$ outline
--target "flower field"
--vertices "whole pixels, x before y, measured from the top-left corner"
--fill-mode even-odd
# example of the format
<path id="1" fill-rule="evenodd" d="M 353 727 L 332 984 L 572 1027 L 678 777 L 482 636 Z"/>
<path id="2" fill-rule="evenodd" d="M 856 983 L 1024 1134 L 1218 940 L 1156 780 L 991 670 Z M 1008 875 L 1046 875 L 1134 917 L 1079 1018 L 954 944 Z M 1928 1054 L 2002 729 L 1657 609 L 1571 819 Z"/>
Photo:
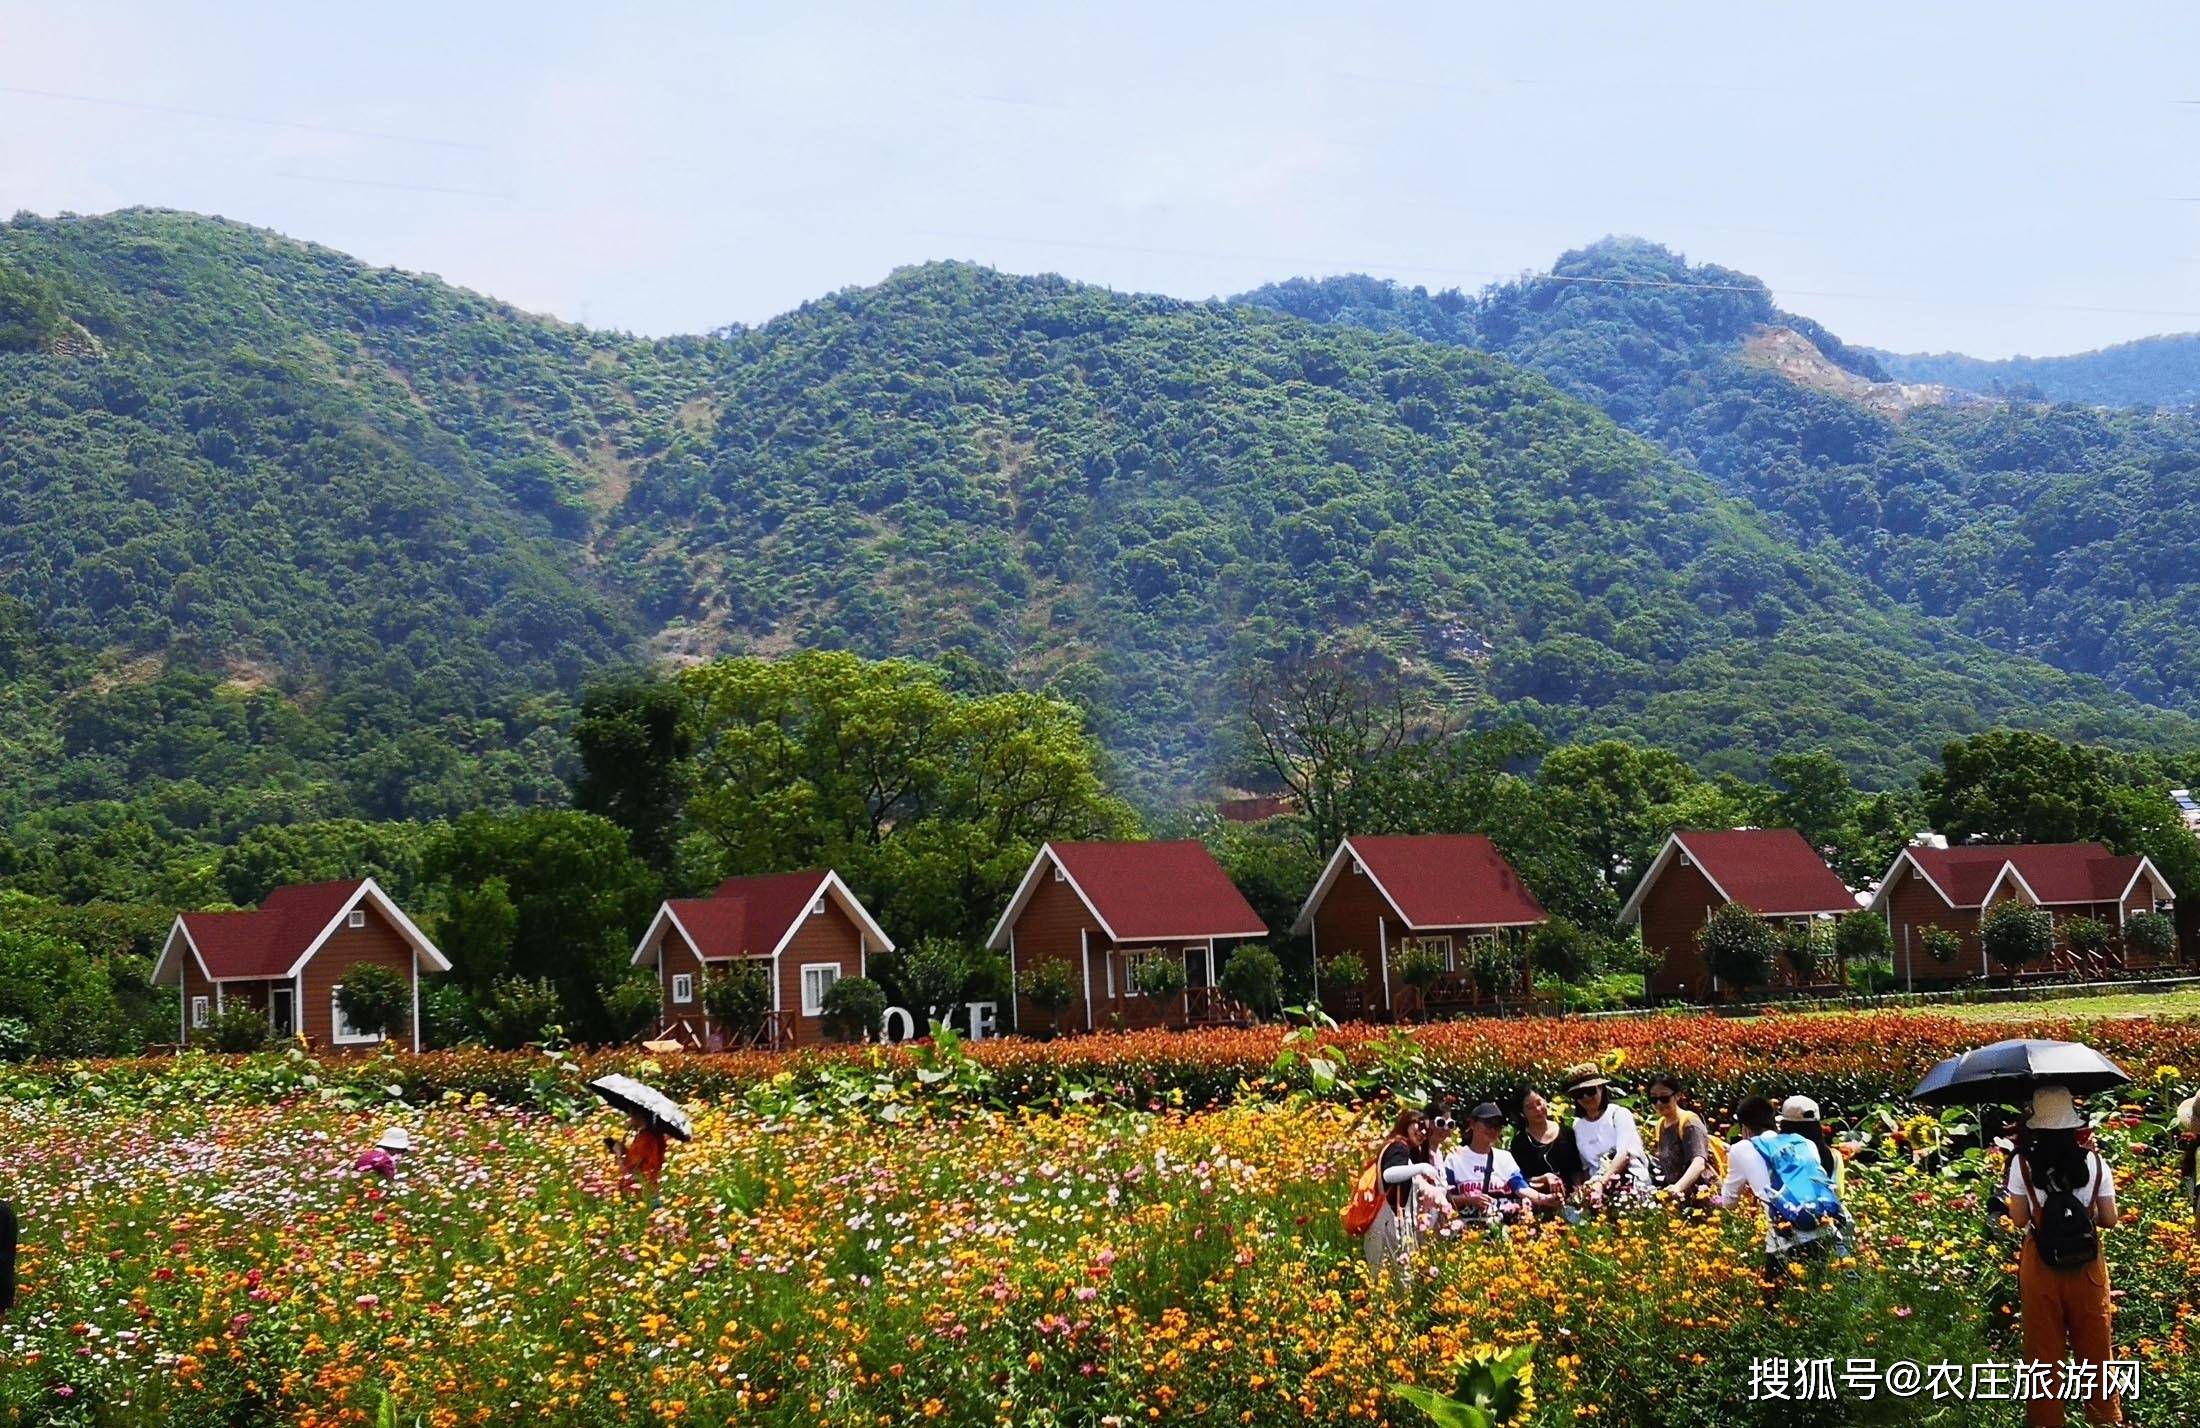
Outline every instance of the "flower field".
<path id="1" fill-rule="evenodd" d="M 1165 1053 L 1140 1037 L 854 1059 L 871 1088 L 858 1106 L 831 1079 L 761 1070 L 699 1104 L 695 1143 L 674 1148 L 655 1200 L 618 1183 L 599 1142 L 611 1119 L 571 1095 L 582 1068 L 548 1058 L 512 1058 L 513 1093 L 364 1084 L 389 1063 L 304 1071 L 283 1058 L 151 1072 L 135 1063 L 0 1081 L 1 1188 L 25 1217 L 21 1300 L 0 1329 L 0 1416 L 30 1424 L 909 1423 L 1416 1422 L 1390 1384 L 1449 1381 L 1460 1355 L 1495 1346 L 1532 1346 L 1528 1423 L 2018 1422 L 2012 1404 L 1749 1402 L 1750 1361 L 1763 1356 L 1962 1362 L 2014 1358 L 2012 1239 L 1985 1221 L 1979 1151 L 1942 1145 L 1949 1123 L 1848 1098 L 1856 1256 L 1768 1297 L 1759 1284 L 1759 1225 L 1751 1216 L 1650 1213 L 1507 1234 L 1454 1230 L 1426 1240 L 1407 1293 L 1375 1297 L 1336 1213 L 1373 1140 L 1386 1089 L 1419 1091 L 1460 1073 L 1468 1042 L 1448 1026 L 1392 1043 L 1257 1033 L 1266 1058 L 1205 1037 Z M 2119 1297 L 2118 1347 L 2144 1366 L 2132 1422 L 2185 1423 L 2199 1387 L 2200 1243 L 2174 1201 L 2163 1109 L 2199 1063 L 2190 1026 L 2131 1023 L 2117 1052 L 2141 1080 L 2100 1138 L 2118 1168 L 2128 1220 L 2106 1237 Z M 1821 1036 L 1822 1075 L 1844 1054 L 1861 1086 L 1890 1055 L 1925 1054 L 1872 1018 L 1848 1019 L 1849 1051 L 1815 1018 L 1766 1031 L 1712 1022 L 1685 1053 L 1716 1069 L 1747 1046 L 1720 1036 Z M 1108 1041 L 1124 1054 L 1239 1065 L 1231 1095 L 1192 1100 L 1148 1063 L 1107 1070 Z M 391 1121 L 410 1126 L 418 1148 L 394 1184 L 353 1174 L 351 1159 Z M 1079 1061 L 1038 1105 L 1004 1094 L 1048 1054 Z M 1554 1041 L 1495 1078 L 1577 1054 Z M 1080 1091 L 1135 1082 L 1162 1104 Z M 1604 1025 L 1600 1045 L 1623 1045 L 1632 1025 Z M 1640 1045 L 1623 1080 L 1660 1059 Z"/>

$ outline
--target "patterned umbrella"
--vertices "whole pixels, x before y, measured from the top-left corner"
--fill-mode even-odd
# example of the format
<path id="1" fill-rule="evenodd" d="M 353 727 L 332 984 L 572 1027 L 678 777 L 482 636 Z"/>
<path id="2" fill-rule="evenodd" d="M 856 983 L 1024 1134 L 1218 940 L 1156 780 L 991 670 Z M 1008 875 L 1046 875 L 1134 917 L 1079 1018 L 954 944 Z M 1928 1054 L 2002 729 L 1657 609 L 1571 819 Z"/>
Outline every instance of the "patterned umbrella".
<path id="1" fill-rule="evenodd" d="M 692 1137 L 690 1118 L 682 1107 L 655 1089 L 622 1074 L 607 1074 L 588 1083 L 589 1088 L 609 1104 L 619 1109 L 641 1114 L 653 1120 L 666 1133 L 684 1142 Z"/>

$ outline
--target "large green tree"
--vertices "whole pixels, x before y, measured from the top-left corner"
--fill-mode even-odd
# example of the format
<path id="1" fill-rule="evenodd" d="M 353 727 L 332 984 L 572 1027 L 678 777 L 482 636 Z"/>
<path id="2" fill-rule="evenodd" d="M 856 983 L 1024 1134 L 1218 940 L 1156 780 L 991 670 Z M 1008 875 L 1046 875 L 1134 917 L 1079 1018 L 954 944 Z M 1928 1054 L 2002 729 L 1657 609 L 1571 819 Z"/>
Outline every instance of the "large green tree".
<path id="1" fill-rule="evenodd" d="M 648 672 L 593 683 L 584 693 L 572 736 L 581 767 L 573 782 L 573 803 L 582 811 L 600 814 L 626 829 L 635 852 L 664 876 L 674 869 L 682 791 L 681 764 L 689 752 L 692 738 L 685 695 L 678 684 Z"/>
<path id="2" fill-rule="evenodd" d="M 832 866 L 859 886 L 900 938 L 981 936 L 1042 841 L 1122 835 L 1136 827 L 1128 808 L 1107 793 L 1099 774 L 1097 750 L 1074 706 L 1034 692 L 958 695 L 928 666 L 904 660 L 868 661 L 846 653 L 808 652 L 780 660 L 733 658 L 682 672 L 694 748 L 686 768 L 683 859 L 688 881 L 808 866 Z"/>
<path id="3" fill-rule="evenodd" d="M 649 868 L 629 850 L 624 831 L 607 819 L 571 811 L 537 810 L 515 814 L 474 813 L 462 817 L 437 836 L 427 855 L 427 880 L 447 889 L 469 932 L 453 953 L 455 973 L 475 986 L 485 986 L 501 978 L 548 979 L 557 989 L 564 1026 L 577 1037 L 592 1038 L 609 1033 L 602 997 L 625 972 L 632 948 L 655 911 L 662 889 Z M 500 949 L 495 929 L 508 926 L 508 940 Z"/>

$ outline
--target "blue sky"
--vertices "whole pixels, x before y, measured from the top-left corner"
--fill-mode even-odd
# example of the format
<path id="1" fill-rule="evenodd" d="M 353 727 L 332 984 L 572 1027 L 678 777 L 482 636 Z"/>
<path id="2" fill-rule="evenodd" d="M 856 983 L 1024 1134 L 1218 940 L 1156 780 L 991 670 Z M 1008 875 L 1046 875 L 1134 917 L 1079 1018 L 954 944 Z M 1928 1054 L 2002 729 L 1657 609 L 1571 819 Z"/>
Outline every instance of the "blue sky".
<path id="1" fill-rule="evenodd" d="M 1432 286 L 1481 286 L 1608 232 L 1634 232 L 1766 278 L 1785 305 L 1873 346 L 1987 354 L 2068 352 L 2200 322 L 2200 8 L 1974 5 L 1433 7 L 1254 4 L 755 6 L 21 4 L 0 0 L 0 210 L 93 212 L 142 203 L 220 213 L 489 292 L 530 309 L 655 335 L 756 320 L 911 262 L 947 256 L 1198 298 L 1294 274 L 1361 270 Z"/>

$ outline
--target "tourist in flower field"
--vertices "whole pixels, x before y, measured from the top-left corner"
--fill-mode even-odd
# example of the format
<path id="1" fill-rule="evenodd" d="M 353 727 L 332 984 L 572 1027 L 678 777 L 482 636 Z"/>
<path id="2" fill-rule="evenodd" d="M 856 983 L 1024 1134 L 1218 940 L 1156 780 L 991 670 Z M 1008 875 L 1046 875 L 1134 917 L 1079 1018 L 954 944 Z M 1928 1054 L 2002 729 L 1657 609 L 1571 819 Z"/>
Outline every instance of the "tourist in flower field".
<path id="1" fill-rule="evenodd" d="M 400 1162 L 411 1151 L 411 1139 L 408 1131 L 402 1127 L 389 1127 L 383 1131 L 376 1144 L 362 1153 L 354 1163 L 354 1170 L 362 1174 L 375 1174 L 387 1180 L 396 1178 Z"/>
<path id="2" fill-rule="evenodd" d="M 2058 1364 L 2067 1360 L 2103 1364 L 2112 1358 L 2110 1287 L 2099 1231 L 2114 1226 L 2118 1219 L 2113 1172 L 2091 1144 L 2089 1128 L 2066 1087 L 2045 1084 L 2034 1091 L 2031 1114 L 2005 1185 L 2013 1224 L 2025 1234 L 2018 1263 L 2023 1350 L 2026 1360 Z M 2066 1421 L 2057 1383 L 2027 1403 L 2027 1424 L 2048 1428 Z M 2087 1418 L 2094 1422 L 2120 1422 L 2119 1400 L 2096 1392 L 2087 1396 Z"/>
<path id="3" fill-rule="evenodd" d="M 2176 1113 L 2181 1148 L 2180 1165 L 2180 1190 L 2182 1197 L 2190 1203 L 2195 1221 L 2200 1223 L 2200 1176 L 2196 1176 L 2196 1162 L 2200 1162 L 2200 1094 L 2181 1102 Z"/>
<path id="4" fill-rule="evenodd" d="M 1443 1102 L 1432 1102 L 1424 1112 L 1425 1133 L 1419 1158 L 1436 1167 L 1439 1173 L 1433 1180 L 1426 1179 L 1415 1181 L 1418 1198 L 1416 1208 L 1419 1227 L 1426 1228 L 1433 1224 L 1437 1218 L 1449 1212 L 1452 1206 L 1446 1191 L 1446 1171 L 1447 1155 L 1454 1147 L 1456 1121 Z"/>
<path id="5" fill-rule="evenodd" d="M 1810 1142 L 1816 1149 L 1821 1165 L 1836 1193 L 1840 1192 L 1845 1174 L 1845 1160 L 1835 1149 L 1825 1131 L 1818 1103 L 1810 1097 L 1798 1095 L 1786 1099 L 1780 1108 L 1779 1128 L 1782 1132 L 1797 1135 Z"/>
<path id="6" fill-rule="evenodd" d="M 1660 1118 L 1651 1150 L 1659 1197 L 1689 1204 L 1708 1193 L 1712 1175 L 1709 1134 L 1700 1116 L 1688 1107 L 1685 1086 L 1677 1076 L 1660 1076 L 1651 1082 L 1647 1093 Z"/>
<path id="7" fill-rule="evenodd" d="M 16 1286 L 16 1266 L 18 1231 L 16 1216 L 11 1202 L 0 1201 L 0 1316 L 13 1308 Z"/>
<path id="8" fill-rule="evenodd" d="M 1378 1171 L 1384 1202 L 1363 1238 L 1363 1251 L 1378 1287 L 1388 1283 L 1403 1287 L 1414 1239 L 1415 1208 L 1424 1183 L 1441 1187 L 1441 1172 L 1424 1158 L 1427 1131 L 1425 1113 L 1411 1108 L 1400 1111 L 1378 1157 Z"/>
<path id="9" fill-rule="evenodd" d="M 1534 1190 L 1562 1200 L 1587 1177 L 1576 1153 L 1572 1136 L 1552 1113 L 1549 1099 L 1539 1090 L 1531 1087 L 1524 1093 L 1521 1103 L 1522 1124 L 1511 1140 L 1509 1150 Z"/>
<path id="10" fill-rule="evenodd" d="M 1500 1145 L 1505 1122 L 1501 1109 L 1494 1103 L 1480 1103 L 1470 1112 L 1466 1142 L 1446 1158 L 1446 1176 L 1453 1188 L 1451 1201 L 1468 1217 L 1485 1222 L 1516 1219 L 1539 1208 L 1556 1206 L 1562 1197 L 1534 1189 L 1513 1156 Z"/>
<path id="11" fill-rule="evenodd" d="M 1727 1146 L 1727 1172 L 1716 1200 L 1723 1205 L 1741 1206 L 1745 1192 L 1765 1215 L 1765 1269 L 1768 1285 L 1775 1287 L 1786 1278 L 1790 1262 L 1820 1257 L 1840 1237 L 1838 1221 L 1803 1226 L 1776 1213 L 1779 1186 L 1771 1162 L 1772 1147 L 1782 1133 L 1777 1112 L 1767 1097 L 1750 1096 L 1737 1106 L 1737 1124 L 1750 1133 Z"/>
<path id="12" fill-rule="evenodd" d="M 625 1174 L 637 1184 L 654 1189 L 661 1175 L 665 1158 L 666 1135 L 653 1116 L 639 1110 L 630 1109 L 626 1112 L 632 1131 L 626 1141 L 607 1136 L 604 1143 Z"/>
<path id="13" fill-rule="evenodd" d="M 1646 1194 L 1649 1187 L 1649 1164 L 1637 1123 L 1630 1110 L 1611 1101 L 1609 1079 L 1592 1063 L 1569 1068 L 1561 1083 L 1576 1112 L 1571 1126 L 1575 1151 L 1588 1174 L 1581 1187 L 1582 1198 L 1595 1207 Z"/>

